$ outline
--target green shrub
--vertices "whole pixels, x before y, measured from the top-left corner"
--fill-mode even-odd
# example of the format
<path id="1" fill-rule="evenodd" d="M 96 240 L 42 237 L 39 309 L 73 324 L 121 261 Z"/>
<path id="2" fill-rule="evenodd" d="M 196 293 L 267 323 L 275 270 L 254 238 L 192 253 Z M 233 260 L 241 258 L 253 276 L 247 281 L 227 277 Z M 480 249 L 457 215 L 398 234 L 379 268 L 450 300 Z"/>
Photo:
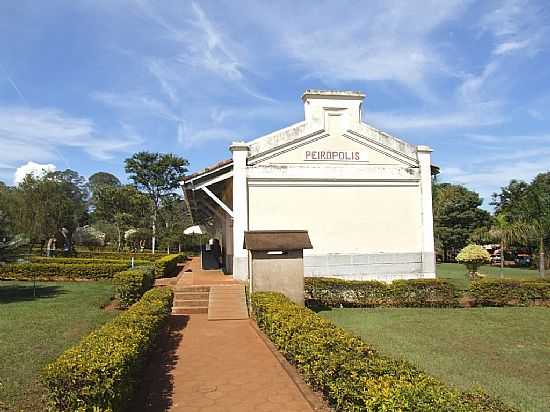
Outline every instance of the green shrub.
<path id="1" fill-rule="evenodd" d="M 169 254 L 171 255 L 166 255 L 159 259 L 155 261 L 155 278 L 163 278 L 176 276 L 178 273 L 178 263 L 184 262 L 186 259 L 185 255 L 181 254 Z"/>
<path id="2" fill-rule="evenodd" d="M 119 262 L 121 263 L 74 264 L 46 263 L 28 263 L 12 264 L 0 266 L 0 279 L 7 280 L 66 280 L 89 279 L 111 278 L 116 273 L 125 270 L 129 268 L 129 263 Z"/>
<path id="3" fill-rule="evenodd" d="M 390 283 L 374 281 L 348 281 L 339 279 L 316 277 L 306 277 L 305 282 L 305 297 L 308 304 L 319 304 L 334 307 L 344 306 L 349 307 L 364 307 L 387 306 L 398 307 L 402 306 L 425 307 L 456 306 L 455 292 L 453 286 L 445 281 L 434 279 L 397 280 Z"/>
<path id="4" fill-rule="evenodd" d="M 140 266 L 140 267 L 125 271 L 116 273 L 113 277 L 113 283 L 115 287 L 115 290 L 120 302 L 121 307 L 126 308 L 138 301 L 143 295 L 147 291 L 153 287 L 154 283 L 154 267 L 151 265 L 147 266 Z"/>
<path id="5" fill-rule="evenodd" d="M 78 251 L 75 255 L 79 258 L 107 259 L 122 260 L 129 260 L 133 257 L 137 260 L 144 260 L 152 262 L 161 258 L 167 254 L 165 253 L 158 253 L 154 254 L 150 253 L 140 252 L 133 253 L 129 252 L 118 252 L 114 251 L 102 252 L 82 251 Z"/>
<path id="6" fill-rule="evenodd" d="M 75 346 L 67 350 L 53 362 L 46 367 L 42 373 L 42 379 L 48 390 L 49 401 L 53 409 L 59 411 L 110 411 L 114 412 L 127 410 L 128 405 L 141 379 L 144 365 L 154 343 L 170 316 L 173 294 L 169 288 L 160 288 L 147 291 L 140 301 L 108 323 L 86 336 Z"/>
<path id="7" fill-rule="evenodd" d="M 112 259 L 90 258 L 58 257 L 54 257 L 34 256 L 29 259 L 33 263 L 47 263 L 70 264 L 118 264 L 127 263 L 129 266 L 131 263 L 131 258 L 119 259 Z M 134 260 L 134 264 L 135 266 L 150 264 L 150 261 L 144 260 Z"/>
<path id="8" fill-rule="evenodd" d="M 379 354 L 359 338 L 337 327 L 308 309 L 294 304 L 280 293 L 253 293 L 252 300 L 253 311 L 258 325 L 271 340 L 281 353 L 291 362 L 314 389 L 322 392 L 336 411 L 432 411 L 437 412 L 464 411 L 511 411 L 498 401 L 492 400 L 492 409 L 483 409 L 481 398 L 468 394 L 463 394 L 450 388 L 404 361 L 395 360 Z"/>
<path id="9" fill-rule="evenodd" d="M 483 280 L 471 282 L 470 287 L 468 292 L 468 296 L 474 299 L 477 305 L 492 306 L 522 306 L 539 305 L 550 306 L 550 282 L 540 279 L 530 280 L 492 279 L 483 279 Z"/>
<path id="10" fill-rule="evenodd" d="M 456 261 L 465 265 L 469 271 L 470 279 L 474 279 L 478 276 L 477 270 L 479 266 L 490 263 L 490 255 L 483 247 L 476 244 L 470 244 L 463 248 L 456 257 Z"/>

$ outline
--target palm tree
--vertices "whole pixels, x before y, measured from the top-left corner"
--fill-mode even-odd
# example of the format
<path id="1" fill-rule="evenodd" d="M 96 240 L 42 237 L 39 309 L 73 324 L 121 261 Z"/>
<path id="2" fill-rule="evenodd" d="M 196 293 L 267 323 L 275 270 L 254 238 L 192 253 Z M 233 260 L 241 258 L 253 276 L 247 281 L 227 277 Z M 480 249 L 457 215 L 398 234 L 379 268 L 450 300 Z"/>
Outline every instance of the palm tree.
<path id="1" fill-rule="evenodd" d="M 545 239 L 550 233 L 550 173 L 539 174 L 532 182 L 523 200 L 522 211 L 522 219 L 528 223 L 529 230 L 539 244 L 539 272 L 541 277 L 545 277 L 545 252 L 544 254 Z"/>
<path id="2" fill-rule="evenodd" d="M 506 248 L 509 248 L 512 243 L 521 242 L 527 242 L 529 234 L 532 230 L 530 225 L 522 221 L 509 222 L 504 214 L 500 214 L 495 216 L 494 222 L 488 232 L 489 237 L 498 241 L 500 245 L 500 277 L 504 278 L 504 252 Z"/>

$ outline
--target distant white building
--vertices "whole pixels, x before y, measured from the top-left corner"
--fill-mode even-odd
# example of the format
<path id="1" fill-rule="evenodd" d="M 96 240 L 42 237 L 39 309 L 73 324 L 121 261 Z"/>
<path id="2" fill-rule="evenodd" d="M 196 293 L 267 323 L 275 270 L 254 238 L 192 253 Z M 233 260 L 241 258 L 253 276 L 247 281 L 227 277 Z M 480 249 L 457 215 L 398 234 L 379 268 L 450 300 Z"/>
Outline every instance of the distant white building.
<path id="1" fill-rule="evenodd" d="M 313 249 L 304 251 L 305 276 L 329 276 L 350 279 L 375 279 L 387 281 L 404 278 L 434 278 L 435 274 L 431 181 L 431 149 L 426 146 L 415 146 L 363 123 L 361 117 L 362 93 L 308 90 L 302 95 L 306 120 L 248 142 L 235 142 L 229 147 L 233 157 L 188 177 L 182 184 L 196 224 L 208 219 L 214 221 L 217 235 L 221 240 L 227 269 L 236 279 L 248 279 L 248 252 L 243 247 L 244 231 L 249 230 L 308 230 Z"/>

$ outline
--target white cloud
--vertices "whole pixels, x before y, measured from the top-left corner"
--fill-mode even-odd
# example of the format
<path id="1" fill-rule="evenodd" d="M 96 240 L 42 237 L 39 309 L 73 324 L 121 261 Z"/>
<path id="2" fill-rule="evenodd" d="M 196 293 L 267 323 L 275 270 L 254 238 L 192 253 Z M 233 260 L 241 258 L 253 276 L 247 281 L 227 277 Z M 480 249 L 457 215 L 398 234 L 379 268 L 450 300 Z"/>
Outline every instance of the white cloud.
<path id="1" fill-rule="evenodd" d="M 267 7 L 257 19 L 270 29 L 272 35 L 271 44 L 278 46 L 280 51 L 289 55 L 309 77 L 318 78 L 329 84 L 346 81 L 393 81 L 412 89 L 424 98 L 434 99 L 429 85 L 428 76 L 454 75 L 442 55 L 439 44 L 432 36 L 441 25 L 459 17 L 468 4 L 462 1 L 430 2 L 429 6 L 422 2 L 372 2 L 365 3 L 341 2 L 337 8 L 331 3 L 319 4 L 314 11 L 310 5 L 293 2 L 288 8 L 276 6 L 271 8 Z M 427 8 L 431 11 L 419 13 L 419 10 Z M 280 12 L 292 8 L 292 13 Z"/>
<path id="2" fill-rule="evenodd" d="M 91 96 L 96 100 L 114 108 L 121 109 L 127 111 L 136 112 L 143 116 L 144 113 L 168 120 L 179 122 L 183 119 L 175 113 L 168 105 L 154 98 L 148 96 L 136 94 L 122 94 L 111 92 L 94 92 Z"/>
<path id="3" fill-rule="evenodd" d="M 218 140 L 227 141 L 237 140 L 241 134 L 230 128 L 216 127 L 209 127 L 198 129 L 193 129 L 180 124 L 178 127 L 178 140 L 185 148 L 189 148 L 195 146 Z"/>
<path id="4" fill-rule="evenodd" d="M 497 46 L 493 52 L 493 54 L 498 55 L 502 55 L 510 53 L 517 50 L 526 48 L 530 45 L 530 40 L 524 40 L 522 41 L 511 41 L 502 43 Z"/>
<path id="5" fill-rule="evenodd" d="M 444 111 L 439 111 L 433 110 L 428 113 L 423 113 L 419 112 L 411 113 L 373 112 L 366 112 L 364 116 L 364 121 L 383 129 L 400 131 L 423 130 L 439 130 L 459 128 L 472 128 L 484 126 L 489 126 L 501 123 L 504 119 L 498 104 L 488 103 L 484 104 L 476 104 L 469 106 L 451 107 Z"/>
<path id="6" fill-rule="evenodd" d="M 496 44 L 493 51 L 493 55 L 508 55 L 514 53 L 523 51 L 530 55 L 534 55 L 544 48 L 549 27 L 547 22 L 544 17 L 546 13 L 536 3 L 525 0 L 507 0 L 499 3 L 499 7 L 491 10 L 482 17 L 480 21 L 480 27 L 483 32 L 489 32 L 494 38 Z"/>
<path id="7" fill-rule="evenodd" d="M 108 159 L 113 157 L 114 153 L 126 152 L 142 141 L 130 127 L 122 125 L 121 130 L 117 130 L 116 137 L 112 137 L 97 130 L 95 123 L 89 119 L 70 116 L 59 110 L 50 108 L 35 108 L 11 106 L 1 106 L 0 111 L 0 158 L 4 163 L 13 164 L 31 159 L 42 162 L 58 159 L 65 160 L 59 150 L 63 148 L 73 148 L 82 150 L 97 159 Z"/>
<path id="8" fill-rule="evenodd" d="M 14 184 L 17 185 L 23 181 L 27 175 L 31 175 L 35 177 L 40 177 L 49 172 L 56 171 L 57 167 L 53 164 L 41 164 L 30 161 L 25 164 L 17 168 L 14 174 Z"/>
<path id="9" fill-rule="evenodd" d="M 492 148 L 498 148 L 510 150 L 516 153 L 526 153 L 522 150 L 517 150 L 518 145 L 532 144 L 545 145 L 550 143 L 550 134 L 513 135 L 494 135 L 490 134 L 468 133 L 464 136 L 475 142 L 491 145 Z M 495 143 L 499 143 L 499 145 L 495 145 Z"/>
<path id="10" fill-rule="evenodd" d="M 151 74 L 158 80 L 160 84 L 162 89 L 169 98 L 173 104 L 180 102 L 179 100 L 177 88 L 174 83 L 176 83 L 178 76 L 174 74 L 170 68 L 160 59 L 150 59 L 146 64 Z"/>
<path id="11" fill-rule="evenodd" d="M 232 49 L 232 41 L 214 26 L 204 11 L 197 3 L 193 2 L 191 5 L 195 18 L 193 24 L 197 29 L 199 44 L 194 45 L 190 53 L 179 58 L 191 58 L 196 64 L 230 80 L 240 80 L 244 77 L 242 72 L 243 64 Z"/>
<path id="12" fill-rule="evenodd" d="M 496 61 L 490 61 L 482 70 L 479 74 L 472 74 L 466 75 L 464 79 L 457 89 L 457 98 L 466 105 L 476 102 L 487 100 L 487 93 L 486 91 L 487 83 L 493 80 L 500 67 L 499 63 Z"/>
<path id="13" fill-rule="evenodd" d="M 466 134 L 465 137 L 469 140 L 482 145 L 477 151 L 469 155 L 462 165 L 458 159 L 447 165 L 441 165 L 441 178 L 455 183 L 462 184 L 475 189 L 486 199 L 490 198 L 491 194 L 513 179 L 529 181 L 538 174 L 550 171 L 550 135 L 546 134 L 520 135 L 500 135 Z"/>
<path id="14" fill-rule="evenodd" d="M 447 167 L 442 167 L 441 172 L 442 178 L 458 184 L 462 184 L 471 187 L 480 192 L 485 199 L 489 199 L 491 194 L 500 187 L 508 184 L 513 179 L 529 181 L 534 178 L 537 174 L 550 171 L 550 158 L 543 156 L 537 160 L 522 160 L 514 162 L 509 160 L 502 162 L 489 161 L 483 167 L 478 164 L 474 167 L 469 167 L 463 168 L 455 166 L 450 167 L 450 174 Z"/>

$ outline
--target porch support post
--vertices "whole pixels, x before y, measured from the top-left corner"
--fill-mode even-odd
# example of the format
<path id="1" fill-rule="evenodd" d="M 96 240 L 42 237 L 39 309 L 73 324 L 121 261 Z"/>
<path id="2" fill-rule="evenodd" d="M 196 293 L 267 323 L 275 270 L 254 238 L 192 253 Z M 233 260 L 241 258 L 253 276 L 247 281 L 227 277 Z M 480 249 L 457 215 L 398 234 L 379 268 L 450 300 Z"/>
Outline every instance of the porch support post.
<path id="1" fill-rule="evenodd" d="M 417 157 L 419 162 L 420 170 L 421 200 L 422 222 L 422 274 L 424 278 L 435 278 L 436 268 L 435 259 L 433 221 L 432 198 L 431 158 L 432 149 L 427 146 L 417 146 Z"/>
<path id="2" fill-rule="evenodd" d="M 248 251 L 243 248 L 244 240 L 244 232 L 248 230 L 248 196 L 247 173 L 247 160 L 249 149 L 245 142 L 234 142 L 230 147 L 233 158 L 233 257 L 233 277 L 243 281 L 248 279 Z"/>

